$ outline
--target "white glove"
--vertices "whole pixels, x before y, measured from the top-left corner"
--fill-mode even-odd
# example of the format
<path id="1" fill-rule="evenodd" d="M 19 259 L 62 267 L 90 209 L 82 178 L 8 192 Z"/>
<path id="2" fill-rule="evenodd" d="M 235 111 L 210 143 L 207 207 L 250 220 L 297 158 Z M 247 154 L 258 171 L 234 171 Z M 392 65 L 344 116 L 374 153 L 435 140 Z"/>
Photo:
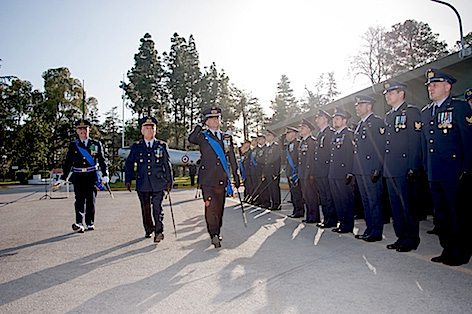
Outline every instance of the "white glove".
<path id="1" fill-rule="evenodd" d="M 102 176 L 102 184 L 106 184 L 109 183 L 109 177 L 108 176 L 104 176 L 103 178 Z"/>
<path id="2" fill-rule="evenodd" d="M 55 191 L 61 188 L 65 183 L 65 181 L 61 179 L 62 180 L 59 180 L 53 184 L 52 189 L 54 191 Z"/>

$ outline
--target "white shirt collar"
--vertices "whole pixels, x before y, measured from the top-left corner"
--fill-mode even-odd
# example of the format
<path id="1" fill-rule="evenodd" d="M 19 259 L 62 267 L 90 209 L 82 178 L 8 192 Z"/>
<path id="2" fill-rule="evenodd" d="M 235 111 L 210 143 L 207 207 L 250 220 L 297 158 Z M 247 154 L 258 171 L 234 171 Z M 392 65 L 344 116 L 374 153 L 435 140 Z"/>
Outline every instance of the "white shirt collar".
<path id="1" fill-rule="evenodd" d="M 398 105 L 394 107 L 392 107 L 392 110 L 395 112 L 405 103 L 403 102 Z"/>
<path id="2" fill-rule="evenodd" d="M 146 147 L 147 147 L 150 145 L 148 144 L 149 142 L 151 147 L 153 147 L 154 141 L 156 139 L 153 139 L 149 141 L 145 140 Z"/>
<path id="3" fill-rule="evenodd" d="M 340 134 L 347 126 L 345 126 L 340 129 L 335 131 L 336 134 Z"/>
<path id="4" fill-rule="evenodd" d="M 435 106 L 439 108 L 449 96 L 446 96 L 446 97 L 442 99 L 439 101 L 434 102 L 433 100 L 433 103 Z"/>
<path id="5" fill-rule="evenodd" d="M 367 116 L 362 119 L 361 118 L 361 122 L 365 122 L 373 113 L 372 111 L 371 113 L 367 115 Z"/>
<path id="6" fill-rule="evenodd" d="M 320 129 L 320 133 L 324 132 L 324 130 L 325 130 L 329 127 L 327 126 L 323 127 L 325 128 Z"/>

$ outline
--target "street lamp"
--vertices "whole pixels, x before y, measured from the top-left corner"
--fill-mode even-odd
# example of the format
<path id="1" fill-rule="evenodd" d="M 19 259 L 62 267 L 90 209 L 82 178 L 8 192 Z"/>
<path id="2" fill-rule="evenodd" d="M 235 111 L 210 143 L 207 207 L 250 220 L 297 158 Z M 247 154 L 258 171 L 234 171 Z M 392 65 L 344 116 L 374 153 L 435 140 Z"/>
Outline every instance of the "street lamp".
<path id="1" fill-rule="evenodd" d="M 468 46 L 466 48 L 464 38 L 461 18 L 458 12 L 455 8 L 455 7 L 448 3 L 443 1 L 437 0 L 430 0 L 447 6 L 451 8 L 455 13 L 457 17 L 459 22 L 460 36 L 460 46 L 461 50 L 459 52 L 459 58 L 463 58 L 472 54 L 472 47 Z"/>

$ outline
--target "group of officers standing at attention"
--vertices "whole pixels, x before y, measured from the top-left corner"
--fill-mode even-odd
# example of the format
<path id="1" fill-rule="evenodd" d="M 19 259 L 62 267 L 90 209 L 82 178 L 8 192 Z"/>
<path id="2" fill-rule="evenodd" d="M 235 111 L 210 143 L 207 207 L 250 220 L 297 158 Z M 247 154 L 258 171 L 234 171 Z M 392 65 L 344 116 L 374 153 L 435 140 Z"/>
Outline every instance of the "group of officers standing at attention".
<path id="1" fill-rule="evenodd" d="M 298 127 L 287 127 L 280 144 L 274 141 L 275 134 L 271 131 L 243 144 L 240 149 L 241 159 L 240 165 L 245 187 L 245 201 L 272 210 L 280 210 L 280 164 L 284 162 L 293 206 L 292 218 L 303 218 L 304 223 L 316 223 L 319 228 L 329 228 L 338 233 L 352 233 L 354 226 L 355 188 L 357 184 L 364 211 L 366 229 L 354 237 L 369 242 L 381 241 L 384 221 L 382 205 L 385 191 L 388 195 L 396 241 L 387 245 L 387 249 L 405 252 L 416 250 L 420 242 L 419 229 L 420 212 L 416 205 L 425 199 L 417 199 L 430 195 L 432 199 L 435 230 L 439 237 L 443 252 L 430 260 L 453 266 L 469 263 L 472 251 L 471 236 L 466 229 L 468 221 L 471 217 L 465 194 L 472 188 L 472 106 L 463 101 L 451 98 L 452 85 L 457 81 L 452 76 L 437 69 L 430 69 L 425 73 L 427 90 L 431 103 L 422 109 L 405 102 L 408 85 L 395 81 L 385 81 L 383 94 L 387 104 L 391 107 L 384 119 L 374 114 L 375 99 L 365 95 L 355 95 L 355 112 L 360 119 L 353 129 L 349 128 L 351 114 L 341 108 L 336 108 L 333 115 L 324 110 L 319 110 L 313 122 L 304 118 Z M 425 175 L 429 183 L 429 194 L 419 195 L 421 180 Z M 472 90 L 466 90 L 465 97 L 468 102 L 472 103 Z M 321 223 L 320 207 L 324 216 Z M 316 136 L 311 135 L 318 128 Z"/>

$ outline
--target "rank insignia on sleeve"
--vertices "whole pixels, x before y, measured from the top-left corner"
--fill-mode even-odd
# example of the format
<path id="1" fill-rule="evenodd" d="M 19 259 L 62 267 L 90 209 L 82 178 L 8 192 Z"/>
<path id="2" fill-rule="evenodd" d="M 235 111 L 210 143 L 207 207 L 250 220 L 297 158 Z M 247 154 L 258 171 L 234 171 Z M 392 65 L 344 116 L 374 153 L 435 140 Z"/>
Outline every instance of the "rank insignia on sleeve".
<path id="1" fill-rule="evenodd" d="M 422 124 L 421 122 L 415 121 L 415 130 L 417 130 L 417 131 L 421 130 Z"/>
<path id="2" fill-rule="evenodd" d="M 472 124 L 472 116 L 468 117 L 466 117 L 466 121 L 470 124 Z"/>
<path id="3" fill-rule="evenodd" d="M 381 133 L 383 135 L 385 132 L 385 128 L 383 127 L 379 128 L 380 135 Z"/>

